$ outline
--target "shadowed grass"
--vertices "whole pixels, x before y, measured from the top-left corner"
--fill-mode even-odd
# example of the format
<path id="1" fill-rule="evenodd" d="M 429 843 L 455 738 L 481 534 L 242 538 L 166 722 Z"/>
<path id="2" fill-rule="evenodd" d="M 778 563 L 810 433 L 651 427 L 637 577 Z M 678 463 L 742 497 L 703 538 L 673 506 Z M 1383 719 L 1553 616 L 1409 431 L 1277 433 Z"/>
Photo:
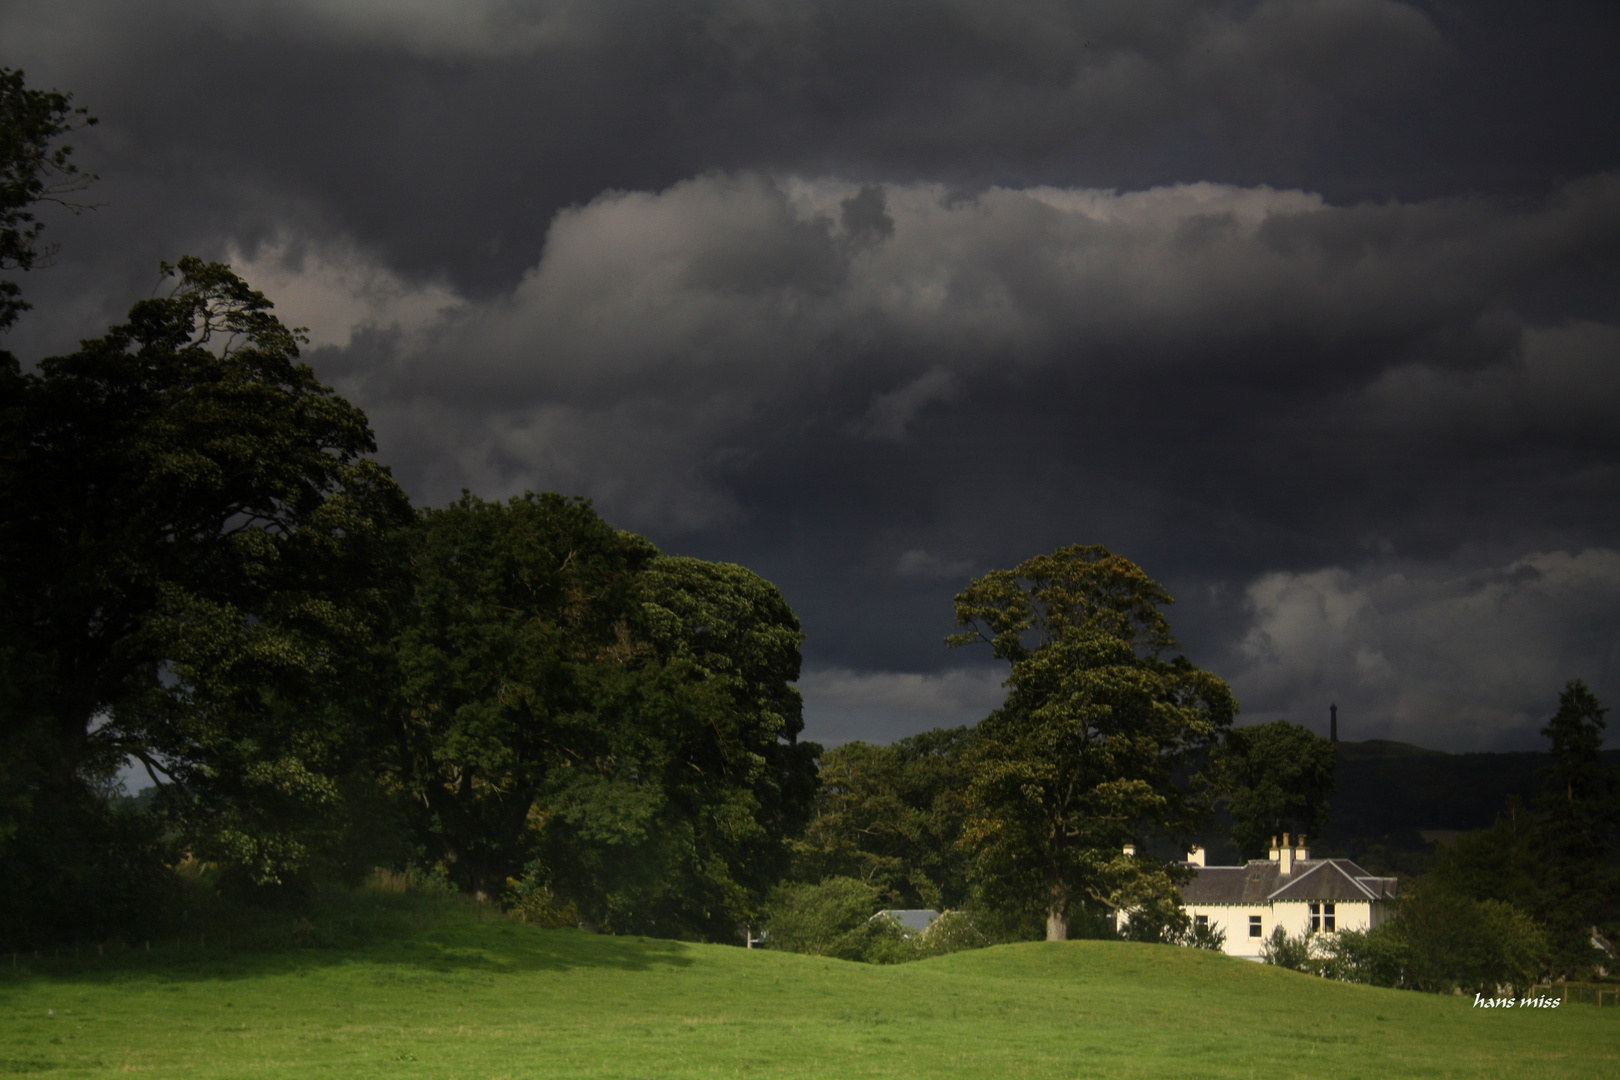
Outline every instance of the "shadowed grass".
<path id="1" fill-rule="evenodd" d="M 1008 945 L 903 966 L 879 967 L 765 951 L 537 929 L 447 909 L 422 926 L 343 947 L 191 957 L 139 953 L 52 972 L 0 971 L 0 1075 L 45 1073 L 66 1078 L 129 1071 L 165 1076 L 522 1077 L 1076 1077 L 1322 1075 L 1353 1077 L 1607 1077 L 1620 1074 L 1620 1012 L 1573 1005 L 1554 1010 L 1479 1010 L 1466 999 L 1350 986 L 1191 950 L 1108 942 Z"/>

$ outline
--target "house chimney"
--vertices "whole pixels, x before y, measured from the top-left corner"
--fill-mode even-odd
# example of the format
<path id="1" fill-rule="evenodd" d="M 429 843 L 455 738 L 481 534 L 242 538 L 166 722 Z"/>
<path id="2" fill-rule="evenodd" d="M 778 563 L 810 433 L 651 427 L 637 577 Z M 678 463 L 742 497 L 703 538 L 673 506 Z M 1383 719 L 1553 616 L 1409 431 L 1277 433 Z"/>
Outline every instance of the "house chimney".
<path id="1" fill-rule="evenodd" d="M 1339 742 L 1337 728 L 1337 704 L 1330 704 L 1330 741 L 1335 744 Z"/>
<path id="2" fill-rule="evenodd" d="M 1291 843 L 1290 834 L 1285 832 L 1282 838 L 1283 842 L 1279 850 L 1279 867 L 1281 875 L 1291 875 L 1294 852 Z"/>
<path id="3" fill-rule="evenodd" d="M 1278 838 L 1273 836 L 1270 843 L 1269 856 L 1270 861 L 1278 861 L 1280 857 Z"/>
<path id="4" fill-rule="evenodd" d="M 1305 861 L 1310 859 L 1309 849 L 1306 845 L 1306 834 L 1300 834 L 1298 837 L 1294 856 L 1297 861 Z"/>
<path id="5" fill-rule="evenodd" d="M 1133 842 L 1123 845 L 1122 851 L 1125 856 L 1136 856 L 1136 846 Z"/>
<path id="6" fill-rule="evenodd" d="M 1200 845 L 1195 845 L 1189 852 L 1188 857 L 1186 861 L 1190 864 L 1199 867 L 1204 867 L 1206 864 L 1206 853 L 1204 848 Z"/>

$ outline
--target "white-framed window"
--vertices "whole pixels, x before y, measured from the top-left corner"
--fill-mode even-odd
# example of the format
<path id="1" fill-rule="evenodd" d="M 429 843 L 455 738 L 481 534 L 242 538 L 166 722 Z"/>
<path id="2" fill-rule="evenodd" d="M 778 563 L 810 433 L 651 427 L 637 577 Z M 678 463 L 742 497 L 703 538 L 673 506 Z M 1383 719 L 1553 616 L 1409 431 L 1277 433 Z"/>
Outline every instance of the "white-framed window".
<path id="1" fill-rule="evenodd" d="M 1331 933 L 1336 931 L 1336 904 L 1332 902 L 1314 903 L 1308 904 L 1309 916 L 1309 928 L 1311 932 L 1324 932 Z"/>
<path id="2" fill-rule="evenodd" d="M 1198 914 L 1194 916 L 1194 925 L 1196 929 L 1204 930 L 1208 928 L 1209 924 L 1209 916 L 1206 914 Z"/>
<path id="3" fill-rule="evenodd" d="M 1262 916 L 1255 915 L 1249 917 L 1249 938 L 1263 938 L 1262 923 Z"/>

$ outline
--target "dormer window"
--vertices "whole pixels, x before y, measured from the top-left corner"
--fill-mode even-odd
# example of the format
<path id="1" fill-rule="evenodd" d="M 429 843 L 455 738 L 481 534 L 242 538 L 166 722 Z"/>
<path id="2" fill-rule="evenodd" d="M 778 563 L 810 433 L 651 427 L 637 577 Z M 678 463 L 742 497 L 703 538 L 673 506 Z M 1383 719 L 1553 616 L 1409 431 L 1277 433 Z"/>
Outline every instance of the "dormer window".
<path id="1" fill-rule="evenodd" d="M 1309 928 L 1311 932 L 1322 932 L 1331 933 L 1336 931 L 1336 904 L 1332 902 L 1318 903 L 1313 902 L 1308 905 L 1309 915 Z"/>

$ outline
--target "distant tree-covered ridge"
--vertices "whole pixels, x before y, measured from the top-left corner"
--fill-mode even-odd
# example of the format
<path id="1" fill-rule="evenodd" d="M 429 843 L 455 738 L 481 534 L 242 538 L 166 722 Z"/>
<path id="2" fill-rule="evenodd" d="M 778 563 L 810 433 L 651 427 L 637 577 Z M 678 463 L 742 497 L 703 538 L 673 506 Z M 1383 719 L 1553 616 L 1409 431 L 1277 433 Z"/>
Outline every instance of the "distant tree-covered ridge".
<path id="1" fill-rule="evenodd" d="M 1527 805 L 1535 798 L 1539 772 L 1552 761 L 1546 750 L 1450 753 L 1384 740 L 1336 743 L 1337 756 L 1331 812 L 1318 832 L 1323 842 L 1337 844 L 1355 838 L 1373 838 L 1426 831 L 1449 832 L 1489 828 L 1511 795 Z M 1599 759 L 1609 766 L 1620 765 L 1620 750 L 1601 751 Z"/>

